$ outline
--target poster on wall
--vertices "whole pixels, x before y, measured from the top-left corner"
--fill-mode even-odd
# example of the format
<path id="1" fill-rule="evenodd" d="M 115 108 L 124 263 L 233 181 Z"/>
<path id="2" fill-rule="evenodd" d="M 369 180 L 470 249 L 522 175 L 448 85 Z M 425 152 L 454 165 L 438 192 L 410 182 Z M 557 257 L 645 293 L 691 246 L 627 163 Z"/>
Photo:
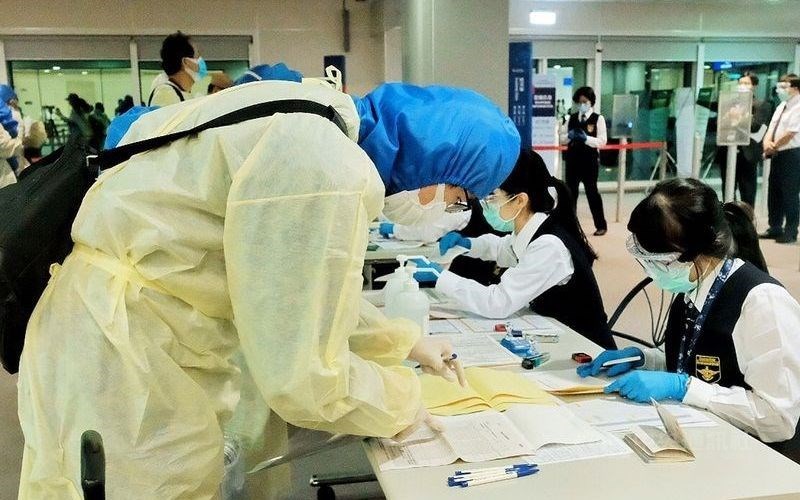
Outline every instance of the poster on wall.
<path id="1" fill-rule="evenodd" d="M 532 126 L 531 141 L 534 146 L 552 146 L 558 144 L 556 109 L 556 85 L 555 78 L 551 75 L 532 75 L 533 85 Z M 541 154 L 551 174 L 555 176 L 558 156 L 558 151 L 542 151 Z"/>
<path id="2" fill-rule="evenodd" d="M 717 133 L 717 144 L 723 146 L 748 145 L 750 141 L 750 131 L 752 119 L 752 102 L 753 96 L 751 91 L 731 91 L 727 92 L 720 92 Z"/>
<path id="3" fill-rule="evenodd" d="M 531 42 L 511 42 L 509 46 L 509 85 L 508 114 L 518 129 L 522 142 L 522 147 L 531 148 L 531 109 L 532 105 L 531 88 L 532 60 L 533 55 Z"/>

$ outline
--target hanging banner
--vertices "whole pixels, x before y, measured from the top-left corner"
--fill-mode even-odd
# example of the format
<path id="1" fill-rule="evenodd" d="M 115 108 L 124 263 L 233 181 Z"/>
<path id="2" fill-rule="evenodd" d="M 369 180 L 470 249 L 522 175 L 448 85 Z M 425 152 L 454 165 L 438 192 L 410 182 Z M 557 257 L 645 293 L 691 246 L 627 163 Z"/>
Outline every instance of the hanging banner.
<path id="1" fill-rule="evenodd" d="M 556 110 L 556 85 L 555 78 L 551 75 L 533 75 L 533 85 L 532 127 L 531 138 L 533 146 L 550 146 L 558 144 Z M 555 176 L 558 156 L 557 151 L 545 151 L 541 154 L 551 174 Z"/>
<path id="2" fill-rule="evenodd" d="M 523 148 L 531 148 L 531 134 L 532 98 L 531 89 L 532 59 L 533 55 L 531 42 L 511 42 L 509 46 L 509 106 L 508 114 L 516 126 L 521 137 Z"/>

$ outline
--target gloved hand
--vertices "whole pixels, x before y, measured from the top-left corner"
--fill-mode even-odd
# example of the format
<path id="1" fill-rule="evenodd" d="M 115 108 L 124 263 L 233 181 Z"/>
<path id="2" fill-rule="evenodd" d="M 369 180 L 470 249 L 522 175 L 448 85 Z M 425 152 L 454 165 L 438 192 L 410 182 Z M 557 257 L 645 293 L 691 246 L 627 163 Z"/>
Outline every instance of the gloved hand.
<path id="1" fill-rule="evenodd" d="M 642 361 L 636 362 L 628 362 L 615 365 L 608 368 L 607 373 L 608 376 L 616 376 L 643 365 L 644 363 L 644 356 L 642 350 L 636 347 L 631 346 L 620 350 L 606 350 L 596 357 L 592 362 L 583 364 L 577 367 L 577 372 L 581 377 L 594 376 L 598 375 L 602 369 L 602 365 L 608 361 L 636 356 L 640 356 Z"/>
<path id="2" fill-rule="evenodd" d="M 380 223 L 379 230 L 380 235 L 385 238 L 388 238 L 392 236 L 394 232 L 394 224 L 392 223 L 382 222 L 384 223 Z"/>
<path id="3" fill-rule="evenodd" d="M 573 140 L 580 142 L 585 142 L 587 139 L 587 134 L 581 129 L 572 129 L 575 131 L 574 135 L 572 139 Z"/>
<path id="4" fill-rule="evenodd" d="M 457 375 L 451 367 L 446 361 L 452 359 L 453 349 L 451 343 L 446 340 L 423 335 L 415 344 L 411 350 L 407 359 L 418 363 L 423 371 L 423 372 L 440 376 L 452 382 L 457 380 Z"/>
<path id="5" fill-rule="evenodd" d="M 411 262 L 415 263 L 418 270 L 414 273 L 413 278 L 420 283 L 435 283 L 444 270 L 442 266 L 436 263 L 423 261 L 422 259 L 411 259 Z"/>
<path id="6" fill-rule="evenodd" d="M 418 411 L 414 422 L 405 429 L 393 436 L 392 440 L 399 444 L 406 444 L 423 442 L 435 439 L 435 435 L 443 432 L 444 428 L 442 424 L 432 415 L 428 411 L 422 404 Z M 422 439 L 416 439 L 414 435 L 418 431 L 423 435 Z M 434 432 L 433 436 L 423 430 L 424 426 Z"/>
<path id="7" fill-rule="evenodd" d="M 439 247 L 440 255 L 444 255 L 451 247 L 460 246 L 469 249 L 471 248 L 471 241 L 467 238 L 463 237 L 458 231 L 451 231 L 444 235 L 439 241 Z"/>
<path id="8" fill-rule="evenodd" d="M 619 392 L 619 394 L 629 399 L 642 403 L 649 402 L 651 398 L 657 401 L 665 399 L 671 399 L 682 401 L 687 391 L 688 375 L 661 371 L 636 370 L 623 376 L 604 388 L 605 393 Z"/>
<path id="9" fill-rule="evenodd" d="M 567 137 L 569 141 L 572 141 L 575 137 L 575 133 L 577 129 L 570 129 L 568 132 Z"/>

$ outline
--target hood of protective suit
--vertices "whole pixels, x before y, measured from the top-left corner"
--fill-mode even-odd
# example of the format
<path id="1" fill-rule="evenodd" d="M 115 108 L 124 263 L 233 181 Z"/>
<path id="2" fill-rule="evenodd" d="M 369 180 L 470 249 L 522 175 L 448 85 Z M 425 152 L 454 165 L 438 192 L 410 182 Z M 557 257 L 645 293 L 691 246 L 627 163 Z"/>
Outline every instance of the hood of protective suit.
<path id="1" fill-rule="evenodd" d="M 380 86 L 362 98 L 354 98 L 360 119 L 359 145 L 364 149 L 376 165 L 386 187 L 387 195 L 435 184 L 450 184 L 462 187 L 479 197 L 487 196 L 505 180 L 515 165 L 520 149 L 520 136 L 513 122 L 496 106 L 483 96 L 470 90 L 439 86 L 420 87 L 406 84 L 390 83 Z"/>
<path id="2" fill-rule="evenodd" d="M 17 99 L 17 96 L 15 92 L 12 87 L 6 84 L 0 84 L 0 101 L 7 103 L 13 99 Z"/>

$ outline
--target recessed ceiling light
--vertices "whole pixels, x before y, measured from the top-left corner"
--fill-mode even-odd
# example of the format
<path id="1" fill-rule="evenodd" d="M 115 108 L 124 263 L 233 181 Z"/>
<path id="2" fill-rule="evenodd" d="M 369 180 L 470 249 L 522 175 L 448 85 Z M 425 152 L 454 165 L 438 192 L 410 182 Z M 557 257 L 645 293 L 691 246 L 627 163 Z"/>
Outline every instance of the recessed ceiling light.
<path id="1" fill-rule="evenodd" d="M 81 71 L 81 74 L 83 75 L 87 75 L 90 73 L 87 71 Z"/>
<path id="2" fill-rule="evenodd" d="M 45 68 L 44 73 L 50 73 L 51 70 L 50 69 L 46 69 Z"/>
<path id="3" fill-rule="evenodd" d="M 529 15 L 529 20 L 530 24 L 539 25 L 554 25 L 556 22 L 556 13 L 552 11 L 531 11 Z"/>
<path id="4" fill-rule="evenodd" d="M 553 68 L 556 69 L 561 69 L 562 66 L 560 65 L 554 65 Z"/>
<path id="5" fill-rule="evenodd" d="M 54 66 L 53 65 L 52 70 L 57 71 L 61 70 L 61 67 L 59 66 Z"/>

